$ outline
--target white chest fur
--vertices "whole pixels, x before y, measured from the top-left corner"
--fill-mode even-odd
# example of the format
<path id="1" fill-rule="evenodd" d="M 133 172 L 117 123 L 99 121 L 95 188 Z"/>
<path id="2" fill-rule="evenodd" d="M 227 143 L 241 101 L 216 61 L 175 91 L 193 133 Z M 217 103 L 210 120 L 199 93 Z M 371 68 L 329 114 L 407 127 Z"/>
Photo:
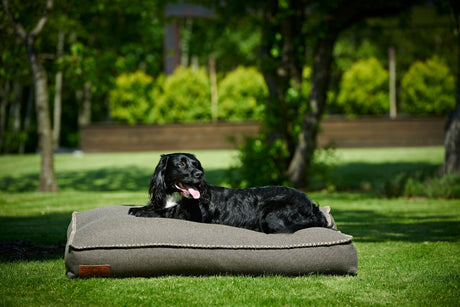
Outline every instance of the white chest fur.
<path id="1" fill-rule="evenodd" d="M 178 205 L 180 200 L 183 198 L 182 194 L 178 192 L 176 192 L 172 194 L 167 196 L 166 199 L 165 208 L 170 208 Z"/>

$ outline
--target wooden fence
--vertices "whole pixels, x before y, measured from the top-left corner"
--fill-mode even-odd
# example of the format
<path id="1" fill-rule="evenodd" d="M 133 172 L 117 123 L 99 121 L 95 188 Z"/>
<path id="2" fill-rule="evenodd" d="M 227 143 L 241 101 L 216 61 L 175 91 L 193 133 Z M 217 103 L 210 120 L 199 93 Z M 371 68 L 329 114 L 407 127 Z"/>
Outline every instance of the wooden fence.
<path id="1" fill-rule="evenodd" d="M 166 125 L 138 125 L 134 126 L 113 124 L 93 124 L 83 127 L 81 137 L 81 147 L 84 152 L 118 152 L 196 150 L 203 149 L 231 149 L 246 136 L 255 135 L 259 129 L 259 124 L 255 122 L 243 123 L 176 124 Z M 444 126 L 445 118 L 402 118 L 393 120 L 386 118 L 362 118 L 353 120 L 345 119 L 327 119 L 322 121 L 320 133 L 318 137 L 318 145 L 322 147 L 331 144 L 338 148 L 365 147 L 438 146 L 443 145 L 444 135 Z"/>

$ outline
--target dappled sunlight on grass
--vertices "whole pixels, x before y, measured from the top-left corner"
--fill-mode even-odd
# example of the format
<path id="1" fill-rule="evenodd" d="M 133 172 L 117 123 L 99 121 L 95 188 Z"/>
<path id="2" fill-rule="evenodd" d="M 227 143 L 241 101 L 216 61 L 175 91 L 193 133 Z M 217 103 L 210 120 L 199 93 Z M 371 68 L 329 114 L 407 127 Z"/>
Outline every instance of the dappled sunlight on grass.
<path id="1" fill-rule="evenodd" d="M 332 306 L 391 305 L 457 305 L 460 295 L 458 290 L 460 271 L 458 256 L 460 249 L 460 201 L 455 199 L 401 198 L 385 199 L 376 197 L 375 192 L 358 189 L 363 181 L 385 180 L 401 172 L 434 172 L 442 161 L 442 148 L 421 149 L 362 149 L 338 150 L 337 175 L 343 184 L 359 192 L 306 192 L 312 200 L 323 206 L 329 206 L 340 231 L 353 236 L 358 252 L 358 272 L 356 276 L 324 276 L 320 275 L 293 277 L 273 276 L 166 276 L 154 278 L 101 278 L 70 280 L 65 276 L 64 251 L 67 230 L 73 211 L 83 211 L 105 206 L 125 204 L 144 205 L 148 200 L 148 183 L 161 153 L 84 154 L 82 158 L 69 155 L 56 155 L 56 169 L 61 193 L 36 193 L 39 163 L 38 155 L 0 156 L 0 245 L 9 249 L 10 258 L 0 259 L 0 283 L 8 286 L 0 287 L 0 305 L 150 305 L 210 305 L 241 306 L 260 305 L 287 306 L 320 305 Z M 195 152 L 205 168 L 207 179 L 214 184 L 221 182 L 229 165 L 235 164 L 234 151 L 203 151 Z"/>
<path id="2" fill-rule="evenodd" d="M 393 162 L 381 163 L 359 162 L 349 162 L 338 165 L 334 170 L 332 180 L 339 189 L 353 189 L 353 190 L 365 188 L 367 186 L 374 186 L 384 182 L 391 181 L 392 178 L 402 174 L 417 176 L 424 178 L 428 176 L 433 176 L 440 168 L 440 163 L 408 162 Z"/>
<path id="3" fill-rule="evenodd" d="M 418 199 L 414 200 L 402 198 L 392 199 L 377 199 L 370 194 L 360 193 L 341 193 L 309 193 L 310 198 L 323 206 L 329 206 L 339 229 L 343 232 L 353 235 L 356 242 L 408 241 L 413 242 L 441 241 L 456 242 L 460 239 L 460 200 L 432 199 Z"/>
<path id="4" fill-rule="evenodd" d="M 55 167 L 58 184 L 61 191 L 147 191 L 151 177 L 162 152 L 147 152 L 145 153 L 125 153 L 83 154 L 82 156 L 69 154 L 61 154 L 55 155 Z M 39 155 L 26 155 L 22 156 L 0 156 L 0 191 L 13 193 L 18 192 L 29 192 L 36 191 L 38 185 L 39 167 Z M 227 167 L 232 163 L 235 155 L 235 151 L 196 151 L 196 155 L 201 159 L 206 170 L 206 177 L 209 182 L 217 184 L 221 181 Z"/>
<path id="5" fill-rule="evenodd" d="M 346 233 L 353 235 L 356 242 L 372 242 L 395 241 L 425 242 L 446 241 L 455 242 L 460 239 L 460 222 L 457 215 L 435 215 L 424 218 L 407 216 L 401 216 L 380 214 L 374 211 L 356 211 L 334 210 L 334 217 L 338 222 L 340 230 Z"/>

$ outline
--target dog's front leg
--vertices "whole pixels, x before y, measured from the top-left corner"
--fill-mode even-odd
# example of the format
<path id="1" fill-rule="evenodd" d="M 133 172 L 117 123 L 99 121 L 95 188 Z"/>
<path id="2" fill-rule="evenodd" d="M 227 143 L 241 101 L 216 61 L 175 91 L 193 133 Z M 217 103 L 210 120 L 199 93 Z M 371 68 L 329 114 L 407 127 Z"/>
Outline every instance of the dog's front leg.
<path id="1" fill-rule="evenodd" d="M 128 212 L 128 214 L 133 215 L 139 217 L 161 217 L 163 216 L 152 207 L 150 206 L 143 206 L 145 207 L 140 207 L 130 208 Z"/>

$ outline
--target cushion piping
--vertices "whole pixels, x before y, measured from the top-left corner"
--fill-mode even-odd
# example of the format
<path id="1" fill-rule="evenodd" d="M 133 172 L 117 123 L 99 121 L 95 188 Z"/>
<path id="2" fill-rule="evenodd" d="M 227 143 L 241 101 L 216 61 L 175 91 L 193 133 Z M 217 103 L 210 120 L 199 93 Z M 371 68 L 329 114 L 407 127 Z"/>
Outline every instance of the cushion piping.
<path id="1" fill-rule="evenodd" d="M 173 243 L 155 242 L 139 244 L 131 244 L 87 245 L 81 246 L 73 244 L 73 241 L 75 236 L 77 224 L 76 219 L 78 212 L 73 212 L 72 217 L 72 224 L 71 231 L 68 242 L 68 246 L 75 250 L 107 249 L 130 248 L 158 248 L 162 247 L 179 248 L 204 249 L 257 249 L 261 250 L 274 249 L 286 249 L 305 248 L 312 247 L 329 246 L 349 243 L 353 240 L 353 236 L 342 234 L 347 237 L 341 240 L 320 242 L 315 242 L 281 245 L 231 245 L 209 244 L 195 244 Z"/>

